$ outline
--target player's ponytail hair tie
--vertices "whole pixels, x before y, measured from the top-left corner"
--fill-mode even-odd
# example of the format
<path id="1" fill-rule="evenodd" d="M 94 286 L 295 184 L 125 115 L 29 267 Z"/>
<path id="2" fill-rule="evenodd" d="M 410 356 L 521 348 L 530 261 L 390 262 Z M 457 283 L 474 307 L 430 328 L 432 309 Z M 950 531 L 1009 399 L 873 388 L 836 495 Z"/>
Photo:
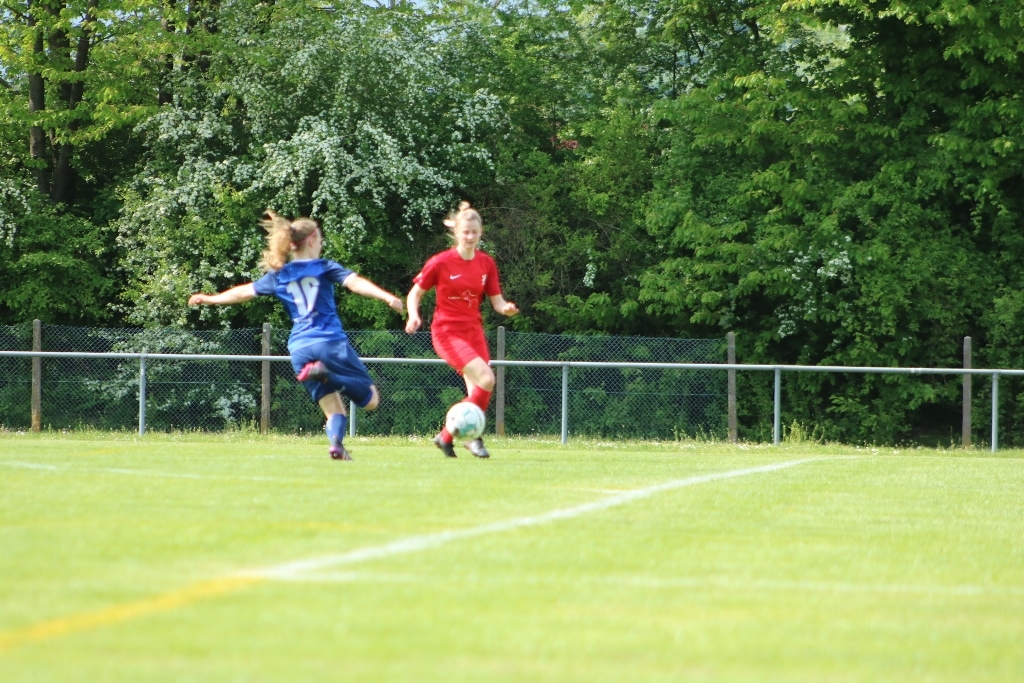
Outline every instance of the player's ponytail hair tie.
<path id="1" fill-rule="evenodd" d="M 317 221 L 307 218 L 299 218 L 291 222 L 270 210 L 266 210 L 264 219 L 260 223 L 261 227 L 267 232 L 266 241 L 267 247 L 264 251 L 260 267 L 266 271 L 279 271 L 291 258 L 292 252 L 301 246 L 319 227 Z"/>
<path id="2" fill-rule="evenodd" d="M 444 220 L 444 224 L 453 231 L 457 229 L 458 225 L 471 220 L 475 220 L 482 225 L 482 219 L 480 215 L 471 205 L 468 201 L 462 201 L 459 205 L 458 209 L 449 213 L 448 217 Z"/>

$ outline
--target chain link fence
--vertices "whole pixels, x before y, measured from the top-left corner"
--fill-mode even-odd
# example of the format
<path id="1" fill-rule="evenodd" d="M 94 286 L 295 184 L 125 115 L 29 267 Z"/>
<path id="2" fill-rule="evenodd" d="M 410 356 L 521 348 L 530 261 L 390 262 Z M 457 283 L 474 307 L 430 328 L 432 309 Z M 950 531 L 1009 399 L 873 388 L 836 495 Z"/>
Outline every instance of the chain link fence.
<path id="1" fill-rule="evenodd" d="M 726 429 L 726 373 L 717 371 L 596 368 L 569 369 L 568 424 L 574 435 L 667 439 L 704 434 L 724 437 Z M 210 431 L 259 426 L 262 390 L 260 362 L 244 361 L 146 359 L 146 424 L 149 431 L 195 430 Z M 47 358 L 42 360 L 42 426 L 47 429 L 132 429 L 138 424 L 139 359 Z M 465 396 L 464 382 L 444 365 L 376 364 L 366 363 L 381 393 L 380 407 L 374 412 L 356 411 L 359 434 L 431 434 L 441 426 L 447 407 Z M 691 363 L 720 363 L 725 361 L 725 341 L 627 337 L 556 335 L 506 332 L 504 336 L 506 360 Z M 41 351 L 168 353 L 260 355 L 263 334 L 259 328 L 202 332 L 173 329 L 103 329 L 44 325 L 41 336 Z M 562 377 L 560 368 L 508 367 L 504 369 L 505 432 L 512 435 L 560 433 Z M 281 433 L 321 432 L 324 417 L 294 377 L 290 363 L 270 362 L 271 428 Z M 0 357 L 0 426 L 19 430 L 31 425 L 31 358 Z M 408 336 L 402 331 L 349 331 L 351 342 L 362 358 L 436 358 L 427 331 Z M 32 350 L 32 325 L 0 326 L 0 350 Z M 287 356 L 288 329 L 272 329 L 270 354 Z M 488 333 L 492 353 L 496 351 L 497 332 Z M 487 418 L 494 425 L 494 400 Z"/>
<path id="2" fill-rule="evenodd" d="M 0 357 L 0 426 L 17 428 L 28 427 L 31 423 L 31 359 L 23 357 Z M 15 326 L 0 326 L 0 349 L 7 350 L 27 351 L 32 349 L 32 324 L 24 324 Z"/>
<path id="3" fill-rule="evenodd" d="M 568 420 L 572 434 L 593 436 L 672 439 L 701 434 L 723 436 L 726 432 L 726 373 L 720 371 L 595 368 L 570 368 L 568 376 Z M 725 341 L 662 338 L 506 333 L 506 360 L 534 360 L 667 363 L 721 363 L 725 361 Z M 510 367 L 505 369 L 506 432 L 514 434 L 558 434 L 560 427 L 561 395 L 561 368 Z"/>

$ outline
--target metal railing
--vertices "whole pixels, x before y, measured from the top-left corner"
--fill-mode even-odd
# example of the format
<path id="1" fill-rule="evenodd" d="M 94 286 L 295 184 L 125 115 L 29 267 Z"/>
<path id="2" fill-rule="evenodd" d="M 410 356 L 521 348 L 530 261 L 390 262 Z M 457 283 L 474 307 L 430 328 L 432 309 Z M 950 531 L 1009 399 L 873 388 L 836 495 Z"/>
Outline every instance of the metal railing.
<path id="1" fill-rule="evenodd" d="M 562 376 L 561 393 L 561 444 L 567 443 L 569 429 L 568 408 L 568 375 L 570 368 L 603 368 L 657 370 L 748 371 L 774 373 L 773 415 L 773 444 L 778 445 L 781 441 L 781 376 L 783 372 L 805 372 L 879 374 L 990 376 L 992 384 L 991 451 L 998 451 L 998 407 L 999 399 L 998 382 L 1001 375 L 1024 376 L 1024 369 L 923 368 L 783 365 L 720 363 L 672 363 L 492 360 L 491 365 L 497 367 L 560 368 Z M 0 351 L 0 357 L 56 358 L 139 359 L 139 435 L 145 435 L 146 388 L 146 359 L 212 361 L 290 362 L 289 356 L 207 354 L 116 353 L 18 351 Z M 411 358 L 362 358 L 365 364 L 445 365 L 441 359 Z M 735 397 L 730 395 L 729 408 L 730 423 L 734 423 Z M 356 428 L 355 410 L 353 406 L 350 423 L 350 434 L 354 435 Z"/>
<path id="2" fill-rule="evenodd" d="M 146 354 L 147 431 L 214 431 L 241 428 L 312 434 L 322 428 L 322 415 L 286 363 L 166 360 L 152 354 L 235 356 L 244 355 L 285 356 L 289 330 L 270 326 L 201 331 L 173 328 L 81 328 L 33 322 L 0 327 L 0 350 L 77 353 Z M 597 437 L 667 439 L 723 433 L 725 427 L 726 383 L 721 373 L 598 369 L 583 368 L 570 371 L 569 414 L 574 433 Z M 137 421 L 140 359 L 94 358 L 0 358 L 0 429 L 132 429 Z M 718 363 L 726 359 L 724 340 L 512 332 L 500 327 L 484 331 L 496 360 L 537 361 L 668 362 Z M 377 410 L 360 414 L 360 434 L 423 434 L 440 429 L 446 407 L 464 395 L 464 382 L 453 370 L 439 363 L 423 365 L 393 364 L 370 367 L 382 398 Z M 558 369 L 496 366 L 496 380 L 488 420 L 493 434 L 559 434 L 561 419 L 561 374 Z M 402 330 L 347 330 L 348 337 L 358 356 L 368 358 L 435 359 L 430 332 L 407 334 Z"/>

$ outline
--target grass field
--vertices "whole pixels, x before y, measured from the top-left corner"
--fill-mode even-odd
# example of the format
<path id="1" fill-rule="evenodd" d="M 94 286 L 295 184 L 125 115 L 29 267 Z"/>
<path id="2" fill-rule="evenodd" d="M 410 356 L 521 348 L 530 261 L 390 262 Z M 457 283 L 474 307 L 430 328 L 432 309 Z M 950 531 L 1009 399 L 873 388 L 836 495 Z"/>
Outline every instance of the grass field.
<path id="1" fill-rule="evenodd" d="M 812 445 L 746 446 L 700 443 L 649 444 L 490 439 L 492 460 L 446 460 L 424 439 L 349 439 L 355 463 L 329 461 L 324 440 L 249 436 L 20 435 L 0 432 L 0 681 L 303 681 L 1024 681 L 1024 460 L 1021 453 L 864 449 Z"/>

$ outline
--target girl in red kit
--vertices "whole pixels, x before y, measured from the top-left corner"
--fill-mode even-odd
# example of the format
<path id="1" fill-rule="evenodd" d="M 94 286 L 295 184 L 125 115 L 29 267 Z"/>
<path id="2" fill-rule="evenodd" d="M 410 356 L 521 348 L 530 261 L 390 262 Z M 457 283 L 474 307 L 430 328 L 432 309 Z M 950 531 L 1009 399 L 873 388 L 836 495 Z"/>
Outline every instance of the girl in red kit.
<path id="1" fill-rule="evenodd" d="M 444 222 L 452 231 L 456 246 L 430 258 L 416 277 L 407 298 L 408 310 L 406 333 L 415 333 L 422 325 L 418 306 L 426 291 L 436 287 L 436 305 L 431 328 L 432 343 L 436 353 L 463 377 L 467 386 L 468 400 L 486 412 L 496 378 L 488 363 L 490 359 L 489 349 L 483 333 L 480 305 L 486 295 L 494 310 L 506 316 L 515 316 L 519 311 L 514 303 L 505 301 L 501 293 L 498 271 L 493 258 L 477 249 L 482 233 L 482 218 L 467 202 L 461 202 L 459 209 Z M 445 427 L 434 439 L 434 443 L 448 457 L 456 457 L 452 436 Z M 489 454 L 481 437 L 464 444 L 476 457 L 487 458 Z"/>

